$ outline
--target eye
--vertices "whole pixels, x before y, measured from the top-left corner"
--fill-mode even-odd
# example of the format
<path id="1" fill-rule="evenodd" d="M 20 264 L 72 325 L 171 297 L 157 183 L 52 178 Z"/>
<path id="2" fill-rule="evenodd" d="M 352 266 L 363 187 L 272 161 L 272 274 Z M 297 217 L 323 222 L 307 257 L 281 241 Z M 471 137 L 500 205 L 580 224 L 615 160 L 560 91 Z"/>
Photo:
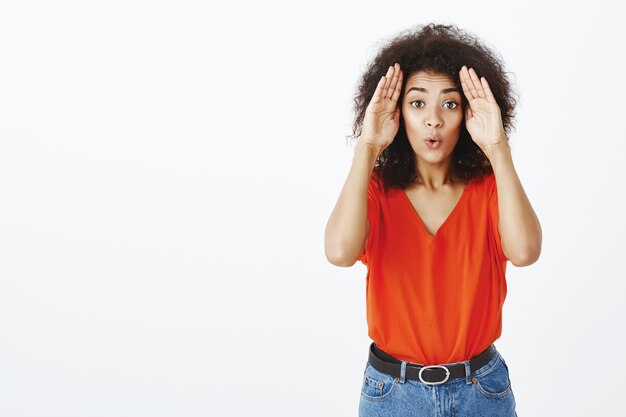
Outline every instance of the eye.
<path id="1" fill-rule="evenodd" d="M 444 106 L 450 104 L 454 106 L 447 107 L 447 108 L 452 110 L 457 108 L 459 105 L 457 102 L 453 101 L 449 101 L 445 103 L 444 102 Z M 419 103 L 423 104 L 423 101 L 419 100 L 416 100 L 409 103 L 414 107 L 419 108 L 424 107 L 422 106 L 414 106 L 415 103 Z"/>

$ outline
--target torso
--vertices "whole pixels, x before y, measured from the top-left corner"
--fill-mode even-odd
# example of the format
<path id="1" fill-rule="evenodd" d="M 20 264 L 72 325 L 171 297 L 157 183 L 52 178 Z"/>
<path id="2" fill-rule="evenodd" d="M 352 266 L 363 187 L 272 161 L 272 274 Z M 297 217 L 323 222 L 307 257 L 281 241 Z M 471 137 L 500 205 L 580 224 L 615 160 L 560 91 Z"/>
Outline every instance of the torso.
<path id="1" fill-rule="evenodd" d="M 404 191 L 415 209 L 426 229 L 431 236 L 434 236 L 438 229 L 446 220 L 458 203 L 468 182 L 469 181 L 448 185 L 437 191 L 427 190 L 424 186 L 417 184 L 407 187 Z"/>

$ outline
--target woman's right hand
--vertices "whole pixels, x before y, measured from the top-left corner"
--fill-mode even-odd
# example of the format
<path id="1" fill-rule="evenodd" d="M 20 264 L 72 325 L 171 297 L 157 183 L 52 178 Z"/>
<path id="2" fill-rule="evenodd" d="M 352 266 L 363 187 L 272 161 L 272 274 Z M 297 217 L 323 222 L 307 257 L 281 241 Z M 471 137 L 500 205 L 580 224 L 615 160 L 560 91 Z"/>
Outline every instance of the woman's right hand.
<path id="1" fill-rule="evenodd" d="M 400 114 L 400 107 L 396 106 L 401 93 L 403 76 L 400 66 L 397 62 L 394 66 L 390 66 L 386 76 L 383 76 L 379 82 L 372 98 L 366 109 L 361 135 L 359 140 L 380 149 L 381 151 L 391 144 L 399 128 Z"/>

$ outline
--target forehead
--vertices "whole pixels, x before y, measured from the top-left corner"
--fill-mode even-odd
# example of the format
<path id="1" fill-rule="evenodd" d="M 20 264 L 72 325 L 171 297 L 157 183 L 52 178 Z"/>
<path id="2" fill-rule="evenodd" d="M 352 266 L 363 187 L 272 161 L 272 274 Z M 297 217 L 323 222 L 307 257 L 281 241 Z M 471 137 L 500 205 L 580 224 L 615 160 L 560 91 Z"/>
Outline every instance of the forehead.
<path id="1" fill-rule="evenodd" d="M 406 80 L 405 91 L 412 87 L 423 87 L 427 89 L 429 93 L 433 93 L 437 94 L 441 89 L 455 87 L 455 85 L 451 78 L 446 74 L 427 71 L 420 71 L 413 74 Z"/>

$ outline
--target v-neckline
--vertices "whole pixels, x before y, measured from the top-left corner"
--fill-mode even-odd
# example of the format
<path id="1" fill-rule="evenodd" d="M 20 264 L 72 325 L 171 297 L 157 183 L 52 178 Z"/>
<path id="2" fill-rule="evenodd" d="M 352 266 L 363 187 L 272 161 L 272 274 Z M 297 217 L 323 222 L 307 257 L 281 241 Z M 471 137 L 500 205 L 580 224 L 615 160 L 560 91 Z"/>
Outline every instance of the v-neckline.
<path id="1" fill-rule="evenodd" d="M 431 235 L 419 214 L 415 208 L 409 197 L 406 193 L 405 189 L 401 189 L 399 190 L 403 196 L 402 198 L 408 203 L 408 207 L 412 210 L 416 219 L 424 233 L 429 239 L 429 240 L 434 241 L 437 237 L 442 229 L 446 226 L 460 209 L 468 193 L 468 189 L 472 184 L 474 179 L 472 177 L 465 185 L 461 195 L 452 210 L 443 222 L 436 231 L 434 235 Z"/>

